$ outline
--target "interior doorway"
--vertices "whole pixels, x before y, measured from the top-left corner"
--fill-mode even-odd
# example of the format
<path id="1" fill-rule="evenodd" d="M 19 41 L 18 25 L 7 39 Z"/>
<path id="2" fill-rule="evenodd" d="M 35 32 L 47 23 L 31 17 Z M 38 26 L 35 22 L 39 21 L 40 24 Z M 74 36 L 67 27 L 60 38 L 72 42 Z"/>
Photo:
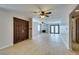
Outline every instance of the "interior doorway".
<path id="1" fill-rule="evenodd" d="M 14 43 L 13 41 L 14 44 L 20 42 L 29 38 L 29 21 L 24 20 L 19 18 L 13 17 L 14 23 Z"/>

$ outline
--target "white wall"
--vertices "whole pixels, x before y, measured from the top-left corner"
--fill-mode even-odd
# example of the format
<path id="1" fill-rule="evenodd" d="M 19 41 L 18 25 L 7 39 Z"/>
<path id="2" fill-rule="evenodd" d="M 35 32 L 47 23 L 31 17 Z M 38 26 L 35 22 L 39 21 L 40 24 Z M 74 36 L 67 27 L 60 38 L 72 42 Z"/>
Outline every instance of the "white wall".
<path id="1" fill-rule="evenodd" d="M 20 18 L 27 20 L 26 16 L 22 14 L 15 12 L 13 12 L 5 10 L 0 9 L 0 49 L 11 46 L 12 44 L 13 46 L 13 18 L 14 16 Z"/>
<path id="2" fill-rule="evenodd" d="M 37 36 L 39 35 L 40 31 L 38 31 L 38 27 L 40 24 L 36 22 L 33 22 L 32 25 L 32 35 L 33 39 Z"/>
<path id="3" fill-rule="evenodd" d="M 49 24 L 41 24 L 41 33 L 42 31 L 42 30 L 46 30 L 46 33 L 49 33 L 49 27 L 50 29 Z"/>
<path id="4" fill-rule="evenodd" d="M 63 31 L 62 34 L 60 35 L 62 35 L 64 39 L 62 39 L 67 49 L 71 49 L 71 45 L 72 35 L 74 33 L 71 32 L 72 28 L 71 29 L 72 26 L 70 16 L 71 12 L 75 9 L 77 5 L 75 4 L 71 4 L 66 6 L 65 7 L 63 11 L 62 10 L 63 13 L 60 18 L 61 19 L 63 20 L 61 21 L 64 25 L 61 25 L 61 31 Z M 58 17 L 57 22 L 59 20 L 60 21 Z M 55 22 L 53 21 L 50 22 L 53 24 L 52 22 Z M 66 31 L 64 32 L 63 30 L 64 30 Z M 63 22 L 64 22 L 65 23 L 63 23 Z M 64 27 L 65 28 L 63 28 L 63 27 Z"/>
<path id="5" fill-rule="evenodd" d="M 40 34 L 40 30 L 39 32 L 38 27 L 41 23 L 38 19 L 39 18 L 32 18 L 32 39 L 34 39 Z"/>
<path id="6" fill-rule="evenodd" d="M 71 32 L 72 28 L 71 29 L 72 25 L 71 22 L 72 22 L 70 18 L 70 16 L 71 12 L 75 9 L 77 5 L 75 4 L 72 4 L 68 5 L 68 6 L 64 8 L 63 19 L 64 21 L 65 19 L 66 25 L 65 25 L 67 29 L 66 35 L 66 39 L 63 39 L 63 41 L 65 45 L 67 48 L 67 49 L 71 49 L 71 44 L 72 40 L 71 42 L 72 38 L 72 30 Z"/>

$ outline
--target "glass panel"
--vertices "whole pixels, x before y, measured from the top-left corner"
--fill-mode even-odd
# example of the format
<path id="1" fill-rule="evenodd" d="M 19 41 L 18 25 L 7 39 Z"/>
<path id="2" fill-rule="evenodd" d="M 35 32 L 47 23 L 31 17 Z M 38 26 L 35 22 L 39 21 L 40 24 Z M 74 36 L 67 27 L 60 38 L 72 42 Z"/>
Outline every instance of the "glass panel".
<path id="1" fill-rule="evenodd" d="M 58 26 L 59 25 L 55 26 L 55 33 L 58 33 L 59 29 L 58 31 Z"/>
<path id="2" fill-rule="evenodd" d="M 51 33 L 54 33 L 54 26 L 51 26 Z"/>

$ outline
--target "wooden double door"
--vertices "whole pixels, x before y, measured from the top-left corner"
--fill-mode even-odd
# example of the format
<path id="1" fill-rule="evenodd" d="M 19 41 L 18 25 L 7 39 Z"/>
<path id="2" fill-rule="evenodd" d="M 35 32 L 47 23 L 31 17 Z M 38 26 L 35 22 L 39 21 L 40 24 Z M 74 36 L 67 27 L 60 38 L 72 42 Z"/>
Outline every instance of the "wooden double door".
<path id="1" fill-rule="evenodd" d="M 25 20 L 14 17 L 13 19 L 14 21 L 14 44 L 20 42 L 29 38 L 29 21 L 25 21 Z"/>

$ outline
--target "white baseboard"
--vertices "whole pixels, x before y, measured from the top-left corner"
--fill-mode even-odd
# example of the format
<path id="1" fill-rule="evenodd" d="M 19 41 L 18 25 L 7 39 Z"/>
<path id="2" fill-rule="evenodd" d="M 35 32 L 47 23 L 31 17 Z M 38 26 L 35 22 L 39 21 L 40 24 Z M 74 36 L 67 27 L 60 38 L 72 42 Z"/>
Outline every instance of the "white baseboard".
<path id="1" fill-rule="evenodd" d="M 0 49 L 9 48 L 7 47 L 13 46 L 13 44 L 9 44 L 7 45 L 6 45 L 2 47 L 0 47 Z"/>

